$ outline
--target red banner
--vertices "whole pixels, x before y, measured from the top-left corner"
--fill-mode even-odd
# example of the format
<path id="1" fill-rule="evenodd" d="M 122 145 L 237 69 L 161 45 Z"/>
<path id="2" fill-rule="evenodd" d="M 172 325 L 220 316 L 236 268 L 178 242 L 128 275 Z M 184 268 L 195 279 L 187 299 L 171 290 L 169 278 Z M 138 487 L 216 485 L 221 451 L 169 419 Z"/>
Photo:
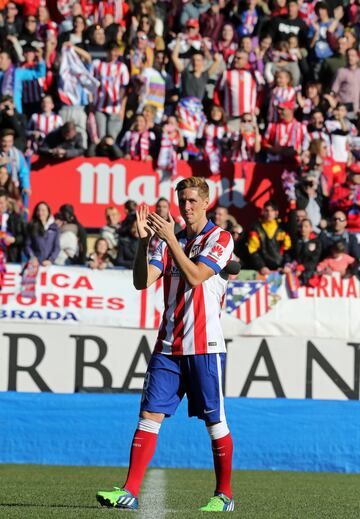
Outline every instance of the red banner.
<path id="1" fill-rule="evenodd" d="M 176 194 L 174 189 L 179 180 L 193 175 L 206 177 L 210 187 L 211 208 L 218 203 L 229 208 L 229 210 L 245 228 L 252 224 L 259 215 L 264 202 L 270 198 L 275 198 L 280 205 L 284 205 L 284 196 L 281 184 L 281 172 L 285 166 L 253 163 L 225 164 L 221 175 L 211 175 L 205 162 L 179 162 L 177 176 L 165 176 L 154 168 L 151 163 L 137 162 L 122 160 L 112 162 L 104 158 L 86 158 L 82 157 L 67 161 L 59 162 L 42 166 L 40 161 L 34 164 L 31 175 L 32 195 L 30 201 L 30 212 L 39 201 L 45 200 L 55 213 L 63 203 L 73 204 L 78 219 L 87 227 L 102 227 L 105 223 L 105 209 L 109 206 L 115 206 L 123 213 L 124 202 L 129 199 L 134 199 L 137 203 L 146 202 L 152 209 L 160 196 L 170 200 L 172 213 L 175 217 L 179 214 Z"/>

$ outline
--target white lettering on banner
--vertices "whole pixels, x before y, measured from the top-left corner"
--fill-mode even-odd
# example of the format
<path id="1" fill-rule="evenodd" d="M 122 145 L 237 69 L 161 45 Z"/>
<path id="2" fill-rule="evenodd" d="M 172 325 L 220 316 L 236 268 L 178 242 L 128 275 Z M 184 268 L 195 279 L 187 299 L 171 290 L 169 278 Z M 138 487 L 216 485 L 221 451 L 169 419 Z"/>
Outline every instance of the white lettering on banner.
<path id="1" fill-rule="evenodd" d="M 122 206 L 128 198 L 133 199 L 139 203 L 143 202 L 153 206 L 161 195 L 177 205 L 177 200 L 174 192 L 176 184 L 183 178 L 179 177 L 173 180 L 162 179 L 157 171 L 149 175 L 140 175 L 132 180 L 127 179 L 127 168 L 122 164 L 115 164 L 111 166 L 105 163 L 93 164 L 89 162 L 84 162 L 76 169 L 80 174 L 80 204 L 105 204 L 114 203 Z M 242 209 L 247 203 L 244 198 L 245 178 L 237 178 L 233 180 L 223 178 L 216 181 L 207 178 L 210 194 L 210 204 L 217 202 L 227 207 L 234 206 Z"/>
<path id="2" fill-rule="evenodd" d="M 47 391 L 69 393 L 80 390 L 117 391 L 141 391 L 147 367 L 156 337 L 156 331 L 136 330 L 86 326 L 77 329 L 69 325 L 43 326 L 39 324 L 25 324 L 21 326 L 5 323 L 0 332 L 0 391 Z M 271 338 L 271 337 L 226 339 L 228 350 L 225 379 L 225 395 L 235 397 L 334 399 L 339 400 L 359 400 L 360 341 L 331 340 L 287 337 Z"/>
<path id="3" fill-rule="evenodd" d="M 64 321 L 82 324 L 87 324 L 130 327 L 137 328 L 140 323 L 140 306 L 141 294 L 134 289 L 132 283 L 132 270 L 122 270 L 94 271 L 79 267 L 57 267 L 41 268 L 37 278 L 35 294 L 33 298 L 21 296 L 21 265 L 10 265 L 5 275 L 0 293 L 0 321 L 40 321 L 51 323 Z"/>
<path id="4" fill-rule="evenodd" d="M 94 165 L 90 162 L 86 162 L 76 169 L 81 174 L 80 191 L 80 203 L 89 204 L 97 203 L 100 204 L 107 204 L 112 201 L 117 204 L 122 205 L 127 200 L 126 187 L 126 168 L 121 164 L 114 164 L 112 167 L 105 163 Z"/>

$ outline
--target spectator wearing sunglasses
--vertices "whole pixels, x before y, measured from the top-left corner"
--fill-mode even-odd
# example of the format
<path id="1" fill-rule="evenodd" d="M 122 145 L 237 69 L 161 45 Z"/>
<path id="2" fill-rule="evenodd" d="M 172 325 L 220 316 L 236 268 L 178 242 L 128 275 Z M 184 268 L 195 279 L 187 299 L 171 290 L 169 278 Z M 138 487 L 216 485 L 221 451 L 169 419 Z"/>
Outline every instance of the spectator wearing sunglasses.
<path id="1" fill-rule="evenodd" d="M 360 247 L 355 234 L 351 233 L 347 230 L 347 219 L 346 214 L 342 211 L 338 210 L 332 215 L 329 229 L 321 233 L 321 239 L 325 257 L 329 254 L 332 246 L 339 241 L 343 241 L 345 245 L 345 252 L 356 259 L 360 259 Z"/>

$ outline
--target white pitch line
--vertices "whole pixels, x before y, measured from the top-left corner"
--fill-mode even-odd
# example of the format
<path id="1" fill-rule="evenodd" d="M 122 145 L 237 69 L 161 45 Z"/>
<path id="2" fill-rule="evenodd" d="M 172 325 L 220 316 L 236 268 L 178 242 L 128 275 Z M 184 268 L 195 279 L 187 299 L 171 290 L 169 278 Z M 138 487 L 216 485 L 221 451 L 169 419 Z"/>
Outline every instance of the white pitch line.
<path id="1" fill-rule="evenodd" d="M 162 469 L 150 469 L 145 478 L 139 498 L 139 512 L 136 517 L 150 519 L 165 519 L 166 493 L 166 471 Z"/>

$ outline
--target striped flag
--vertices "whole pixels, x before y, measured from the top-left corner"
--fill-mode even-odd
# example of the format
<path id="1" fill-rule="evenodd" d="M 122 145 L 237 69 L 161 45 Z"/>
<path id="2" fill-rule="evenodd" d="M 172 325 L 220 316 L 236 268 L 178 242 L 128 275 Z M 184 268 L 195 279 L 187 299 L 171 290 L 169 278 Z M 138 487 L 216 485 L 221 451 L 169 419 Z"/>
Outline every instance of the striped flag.
<path id="1" fill-rule="evenodd" d="M 248 324 L 255 319 L 267 313 L 271 308 L 269 301 L 269 284 L 265 281 L 241 281 L 237 280 L 229 282 L 226 297 L 226 312 L 230 313 L 242 321 Z"/>

